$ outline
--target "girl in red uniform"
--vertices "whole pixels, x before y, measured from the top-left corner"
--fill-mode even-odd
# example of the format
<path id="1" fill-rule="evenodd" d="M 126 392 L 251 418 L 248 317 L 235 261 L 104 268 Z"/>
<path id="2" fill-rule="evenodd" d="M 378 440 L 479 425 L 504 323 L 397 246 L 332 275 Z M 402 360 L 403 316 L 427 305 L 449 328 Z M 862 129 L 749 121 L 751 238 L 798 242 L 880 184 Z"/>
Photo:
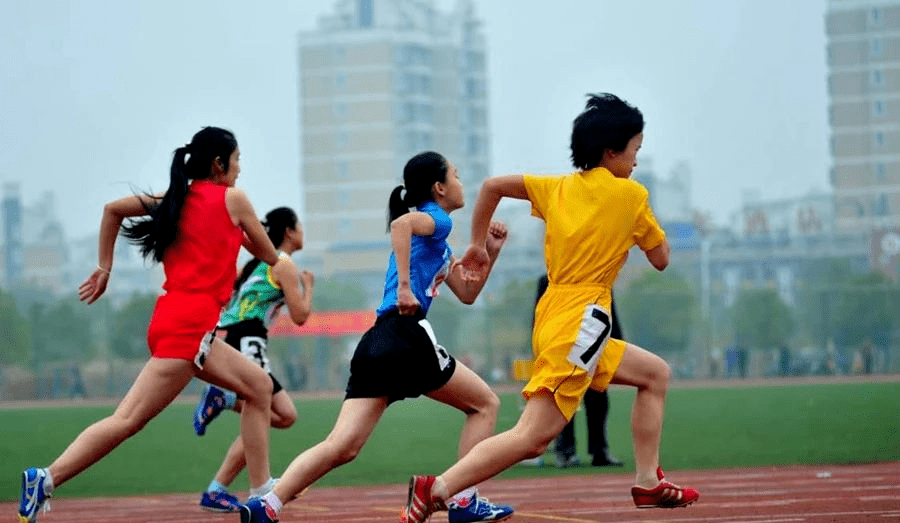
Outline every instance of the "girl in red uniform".
<path id="1" fill-rule="evenodd" d="M 268 431 L 272 384 L 265 372 L 212 334 L 221 309 L 229 299 L 236 274 L 237 255 L 242 244 L 256 257 L 273 266 L 279 258 L 245 193 L 233 186 L 240 172 L 240 154 L 235 137 L 230 131 L 208 126 L 194 135 L 192 142 L 175 150 L 167 192 L 157 195 L 133 195 L 105 204 L 99 235 L 99 265 L 79 288 L 79 299 L 91 304 L 105 292 L 113 266 L 114 244 L 121 227 L 124 236 L 140 247 L 143 255 L 163 264 L 166 280 L 150 321 L 147 337 L 151 356 L 114 413 L 86 428 L 48 468 L 29 468 L 23 472 L 22 495 L 18 514 L 20 523 L 32 523 L 53 489 L 82 472 L 136 432 L 160 412 L 196 377 L 238 393 L 245 401 L 240 423 L 251 487 L 261 494 L 272 488 L 268 459 Z"/>

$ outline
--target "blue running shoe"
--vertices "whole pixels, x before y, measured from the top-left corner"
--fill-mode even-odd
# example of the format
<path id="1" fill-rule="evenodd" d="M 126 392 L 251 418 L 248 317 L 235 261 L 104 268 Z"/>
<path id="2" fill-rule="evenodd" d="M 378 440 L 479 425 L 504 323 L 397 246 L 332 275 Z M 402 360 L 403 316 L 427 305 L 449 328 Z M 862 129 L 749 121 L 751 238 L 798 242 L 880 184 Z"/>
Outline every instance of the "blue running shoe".
<path id="1" fill-rule="evenodd" d="M 23 472 L 22 487 L 22 491 L 18 514 L 18 521 L 21 523 L 34 523 L 37 519 L 37 514 L 50 496 L 48 491 L 49 483 L 46 470 L 37 468 L 29 468 Z M 49 510 L 49 504 L 46 504 L 44 511 Z"/>
<path id="2" fill-rule="evenodd" d="M 458 523 L 491 522 L 503 521 L 509 519 L 515 511 L 509 506 L 493 504 L 486 498 L 479 496 L 477 490 L 470 498 L 461 500 L 454 500 L 448 503 L 448 517 L 449 523 Z"/>
<path id="3" fill-rule="evenodd" d="M 277 516 L 273 510 L 260 498 L 255 497 L 248 500 L 248 502 L 240 508 L 241 523 L 278 523 Z"/>
<path id="4" fill-rule="evenodd" d="M 204 436 L 207 425 L 213 421 L 225 408 L 225 395 L 224 391 L 212 385 L 207 385 L 204 390 L 204 393 L 194 412 L 193 423 L 195 432 L 199 436 Z"/>
<path id="5" fill-rule="evenodd" d="M 210 512 L 225 513 L 238 512 L 243 505 L 239 502 L 237 497 L 225 491 L 220 491 L 210 492 L 208 491 L 203 493 L 200 503 L 201 508 Z"/>

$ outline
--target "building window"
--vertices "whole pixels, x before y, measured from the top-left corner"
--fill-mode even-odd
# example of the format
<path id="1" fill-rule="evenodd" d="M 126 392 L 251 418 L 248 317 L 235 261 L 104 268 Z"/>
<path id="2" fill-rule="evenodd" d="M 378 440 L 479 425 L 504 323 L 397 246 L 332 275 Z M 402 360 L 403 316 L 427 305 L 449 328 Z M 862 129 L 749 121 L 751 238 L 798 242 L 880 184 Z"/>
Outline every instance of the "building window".
<path id="1" fill-rule="evenodd" d="M 884 115 L 884 105 L 881 100 L 877 100 L 873 102 L 873 117 L 880 117 Z"/>
<path id="2" fill-rule="evenodd" d="M 876 147 L 882 147 L 884 144 L 884 133 L 880 131 L 879 131 L 875 133 L 874 140 Z"/>
<path id="3" fill-rule="evenodd" d="M 475 135 L 471 135 L 468 137 L 467 150 L 467 154 L 471 155 L 475 155 L 480 154 L 481 150 L 481 143 L 479 137 Z"/>
<path id="4" fill-rule="evenodd" d="M 426 124 L 430 125 L 433 124 L 433 111 L 431 106 L 426 104 L 421 104 L 417 106 L 416 118 L 416 122 L 422 124 Z"/>
<path id="5" fill-rule="evenodd" d="M 872 70 L 871 79 L 871 83 L 872 87 L 879 88 L 883 87 L 883 82 L 884 84 L 882 72 L 880 69 Z"/>
<path id="6" fill-rule="evenodd" d="M 346 180 L 349 175 L 349 166 L 347 160 L 337 160 L 335 164 L 337 176 L 338 179 L 342 180 Z"/>
<path id="7" fill-rule="evenodd" d="M 353 231 L 353 224 L 351 220 L 345 219 L 339 221 L 338 226 L 338 230 L 339 234 L 343 237 L 351 236 Z"/>
<path id="8" fill-rule="evenodd" d="M 374 12 L 373 0 L 357 0 L 359 23 L 360 27 L 365 28 L 369 28 L 373 26 Z"/>
<path id="9" fill-rule="evenodd" d="M 477 79 L 468 79 L 466 82 L 466 97 L 476 97 L 481 94 L 480 83 Z"/>
<path id="10" fill-rule="evenodd" d="M 346 86 L 347 81 L 347 77 L 346 73 L 340 72 L 335 75 L 335 86 L 337 90 L 343 90 Z"/>
<path id="11" fill-rule="evenodd" d="M 880 38 L 874 38 L 871 43 L 871 55 L 874 57 L 880 57 L 882 54 L 882 43 Z"/>
<path id="12" fill-rule="evenodd" d="M 881 25 L 882 19 L 881 13 L 879 7 L 873 7 L 870 12 L 870 19 L 872 27 L 878 27 Z"/>
<path id="13" fill-rule="evenodd" d="M 883 194 L 877 198 L 873 204 L 873 214 L 876 216 L 884 216 L 888 215 L 889 211 L 887 196 Z"/>
<path id="14" fill-rule="evenodd" d="M 885 175 L 886 171 L 885 166 L 883 163 L 878 163 L 876 166 L 875 170 L 876 174 L 876 180 L 879 182 L 883 182 L 885 179 Z"/>
<path id="15" fill-rule="evenodd" d="M 419 76 L 418 81 L 418 92 L 422 94 L 428 94 L 431 90 L 431 80 L 429 76 L 424 74 Z"/>
<path id="16" fill-rule="evenodd" d="M 412 122 L 414 111 L 414 107 L 413 103 L 409 102 L 401 102 L 396 105 L 396 118 L 397 122 L 403 124 Z"/>
<path id="17" fill-rule="evenodd" d="M 411 92 L 413 88 L 413 83 L 412 76 L 408 73 L 402 72 L 396 75 L 396 88 L 397 92 L 403 94 L 407 94 Z"/>
<path id="18" fill-rule="evenodd" d="M 348 111 L 347 104 L 343 102 L 335 103 L 333 110 L 335 117 L 342 119 L 346 118 Z"/>

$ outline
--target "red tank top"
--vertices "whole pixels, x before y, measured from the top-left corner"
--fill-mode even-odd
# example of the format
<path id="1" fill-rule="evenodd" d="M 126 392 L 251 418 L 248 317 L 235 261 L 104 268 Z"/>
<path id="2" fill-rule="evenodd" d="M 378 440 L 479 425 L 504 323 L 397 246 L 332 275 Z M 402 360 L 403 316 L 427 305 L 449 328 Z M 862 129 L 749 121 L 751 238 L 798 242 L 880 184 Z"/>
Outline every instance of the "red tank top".
<path id="1" fill-rule="evenodd" d="M 165 250 L 163 264 L 166 279 L 162 287 L 169 293 L 180 292 L 206 295 L 214 299 L 220 306 L 224 306 L 230 297 L 236 276 L 237 258 L 243 236 L 242 229 L 234 224 L 226 208 L 225 197 L 226 186 L 216 184 L 206 180 L 195 180 L 190 183 L 181 212 L 175 241 Z"/>

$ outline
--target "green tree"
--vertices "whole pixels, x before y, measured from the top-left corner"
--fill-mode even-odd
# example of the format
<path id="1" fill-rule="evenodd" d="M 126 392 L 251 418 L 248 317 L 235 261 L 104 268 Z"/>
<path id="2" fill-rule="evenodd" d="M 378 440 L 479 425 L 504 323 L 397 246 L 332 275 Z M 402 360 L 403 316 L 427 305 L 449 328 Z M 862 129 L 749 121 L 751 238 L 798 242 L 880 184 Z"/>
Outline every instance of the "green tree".
<path id="1" fill-rule="evenodd" d="M 149 355 L 146 339 L 147 330 L 154 306 L 158 295 L 154 293 L 135 293 L 113 314 L 110 341 L 110 351 L 114 354 L 126 359 L 144 359 Z"/>
<path id="2" fill-rule="evenodd" d="M 23 363 L 27 361 L 31 344 L 30 329 L 28 323 L 16 307 L 15 301 L 11 295 L 0 291 L 0 340 L 0 364 L 8 365 L 16 363 Z"/>
<path id="3" fill-rule="evenodd" d="M 64 298 L 45 304 L 34 302 L 31 307 L 29 317 L 34 361 L 52 362 L 69 361 L 84 361 L 91 358 L 95 346 L 91 334 L 91 327 L 89 317 L 75 298 Z"/>
<path id="4" fill-rule="evenodd" d="M 798 301 L 796 309 L 796 316 L 800 333 L 807 342 L 826 348 L 829 339 L 834 339 L 838 332 L 834 319 L 838 297 L 837 289 L 848 285 L 855 277 L 848 262 L 841 260 L 825 260 L 818 263 L 812 263 L 802 271 L 802 279 L 799 283 Z"/>
<path id="5" fill-rule="evenodd" d="M 453 296 L 445 296 L 446 293 L 453 294 L 448 288 L 443 288 L 442 296 L 433 300 L 428 313 L 428 317 L 439 343 L 446 346 L 450 352 L 456 355 L 458 350 L 463 348 L 459 340 L 465 340 L 471 345 L 471 337 L 460 336 L 460 332 L 471 331 L 473 324 L 477 323 L 473 317 L 474 308 L 463 304 Z M 465 350 L 471 350 L 473 347 L 466 347 Z"/>
<path id="6" fill-rule="evenodd" d="M 491 366 L 506 374 L 511 372 L 512 360 L 525 354 L 531 355 L 531 336 L 537 287 L 537 278 L 523 280 L 511 280 L 498 292 L 486 295 L 485 317 L 486 347 Z"/>
<path id="7" fill-rule="evenodd" d="M 739 344 L 746 343 L 749 347 L 764 349 L 781 346 L 793 335 L 795 323 L 790 309 L 774 289 L 744 289 L 739 294 L 732 308 L 732 317 L 735 334 Z"/>
<path id="8" fill-rule="evenodd" d="M 689 345 L 691 334 L 698 317 L 696 293 L 682 276 L 675 272 L 660 272 L 648 270 L 634 280 L 621 292 L 615 292 L 616 307 L 624 331 L 628 340 L 651 351 L 663 353 L 684 351 Z"/>
<path id="9" fill-rule="evenodd" d="M 900 325 L 895 304 L 900 303 L 900 288 L 881 273 L 872 273 L 856 277 L 845 284 L 834 289 L 835 300 L 834 311 L 835 341 L 839 346 L 852 347 L 858 346 L 865 337 L 871 338 L 876 345 L 886 346 L 894 330 Z"/>
<path id="10" fill-rule="evenodd" d="M 365 308 L 367 304 L 367 299 L 365 291 L 356 281 L 350 278 L 334 277 L 315 281 L 312 307 L 313 311 L 357 310 Z"/>

